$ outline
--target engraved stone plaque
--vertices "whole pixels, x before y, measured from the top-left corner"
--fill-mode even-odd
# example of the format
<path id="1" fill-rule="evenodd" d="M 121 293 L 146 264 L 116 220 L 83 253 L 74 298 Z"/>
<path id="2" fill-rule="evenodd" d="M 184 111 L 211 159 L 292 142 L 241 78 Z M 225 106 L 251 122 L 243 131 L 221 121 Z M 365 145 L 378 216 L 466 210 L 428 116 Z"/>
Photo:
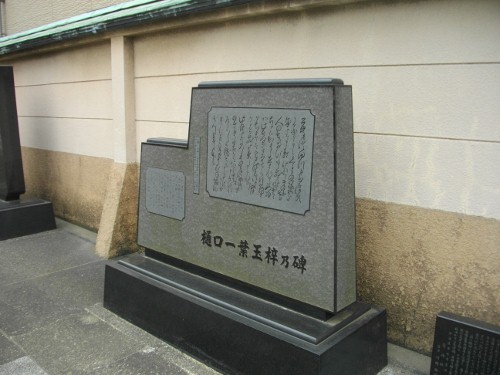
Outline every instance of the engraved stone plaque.
<path id="1" fill-rule="evenodd" d="M 148 168 L 146 172 L 146 208 L 149 212 L 167 217 L 173 218 L 179 220 L 183 220 L 185 213 L 185 177 L 183 172 L 172 171 L 156 168 Z"/>
<path id="2" fill-rule="evenodd" d="M 299 214 L 303 214 L 310 209 L 310 197 L 314 128 L 315 117 L 310 110 L 263 108 L 235 108 L 213 107 L 208 114 L 208 148 L 207 171 L 207 191 L 211 196 Z"/>
<path id="3" fill-rule="evenodd" d="M 445 312 L 442 312 L 437 316 L 431 366 L 431 375 L 453 375 L 466 374 L 483 375 L 498 374 L 500 367 L 500 327 L 489 324 L 468 318 Z"/>

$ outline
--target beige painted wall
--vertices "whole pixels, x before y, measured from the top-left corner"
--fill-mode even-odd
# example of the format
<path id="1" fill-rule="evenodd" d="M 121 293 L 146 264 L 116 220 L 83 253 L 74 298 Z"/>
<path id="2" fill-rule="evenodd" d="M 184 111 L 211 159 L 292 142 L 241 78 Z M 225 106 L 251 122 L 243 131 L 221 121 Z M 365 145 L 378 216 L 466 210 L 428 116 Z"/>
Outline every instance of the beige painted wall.
<path id="1" fill-rule="evenodd" d="M 96 157 L 112 158 L 113 153 L 110 51 L 109 42 L 100 44 L 44 54 L 33 58 L 29 57 L 13 62 L 14 68 L 20 134 L 23 146 Z"/>
<path id="2" fill-rule="evenodd" d="M 110 54 L 109 41 L 94 45 L 54 52 L 7 62 L 13 64 L 15 77 L 18 117 L 21 141 L 23 148 L 23 160 L 27 191 L 27 195 L 35 196 L 53 201 L 56 215 L 94 230 L 98 230 L 113 158 L 113 133 Z"/>
<path id="3" fill-rule="evenodd" d="M 122 221 L 99 223 L 102 212 L 116 212 L 134 216 L 134 209 L 120 209 L 120 200 L 133 201 L 137 186 L 137 172 L 132 163 L 139 159 L 140 143 L 150 137 L 187 137 L 191 88 L 206 80 L 324 77 L 338 77 L 353 86 L 357 216 L 358 285 L 361 300 L 388 307 L 390 339 L 426 353 L 431 349 L 434 315 L 442 309 L 500 324 L 499 288 L 500 174 L 496 173 L 500 160 L 500 8 L 498 0 L 368 2 L 360 4 L 280 12 L 273 1 L 274 12 L 268 15 L 264 4 L 261 16 L 221 21 L 228 13 L 217 13 L 209 23 L 160 31 L 153 31 L 130 38 L 126 52 L 134 55 L 125 69 L 119 64 L 124 47 L 120 39 L 9 61 L 14 65 L 21 137 L 29 192 L 54 200 L 57 214 L 106 234 L 122 226 Z M 126 134 L 136 140 L 135 158 L 122 138 L 120 118 L 129 121 L 119 105 L 130 99 L 120 99 L 116 87 L 129 81 L 135 109 L 135 130 Z M 133 220 L 123 226 L 132 232 Z"/>

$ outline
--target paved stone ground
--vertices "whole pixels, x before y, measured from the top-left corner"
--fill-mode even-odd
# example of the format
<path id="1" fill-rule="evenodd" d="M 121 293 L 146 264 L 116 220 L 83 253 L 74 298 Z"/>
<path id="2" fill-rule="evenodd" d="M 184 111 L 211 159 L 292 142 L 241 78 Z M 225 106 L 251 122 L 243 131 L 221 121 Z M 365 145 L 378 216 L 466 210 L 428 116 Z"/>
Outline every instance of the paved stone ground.
<path id="1" fill-rule="evenodd" d="M 216 371 L 111 313 L 102 306 L 105 261 L 94 254 L 95 234 L 58 220 L 58 229 L 51 231 L 0 242 L 0 375 L 85 374 L 219 374 Z M 380 374 L 420 375 L 428 373 L 429 358 L 391 345 L 389 349 L 390 363 Z"/>

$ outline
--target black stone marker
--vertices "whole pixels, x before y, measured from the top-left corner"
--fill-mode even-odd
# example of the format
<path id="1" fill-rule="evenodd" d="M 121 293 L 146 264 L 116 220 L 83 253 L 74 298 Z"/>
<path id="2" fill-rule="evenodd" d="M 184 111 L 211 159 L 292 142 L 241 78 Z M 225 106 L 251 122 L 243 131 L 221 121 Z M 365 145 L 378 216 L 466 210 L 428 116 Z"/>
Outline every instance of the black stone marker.
<path id="1" fill-rule="evenodd" d="M 0 66 L 0 199 L 5 201 L 18 200 L 20 195 L 24 193 L 25 189 L 18 124 L 15 93 L 13 70 L 12 66 Z"/>
<path id="2" fill-rule="evenodd" d="M 442 312 L 437 315 L 430 375 L 496 375 L 500 374 L 500 327 L 472 319 L 445 312 Z"/>
<path id="3" fill-rule="evenodd" d="M 17 114 L 13 69 L 11 66 L 0 66 L 0 241 L 3 240 L 55 229 L 56 227 L 52 203 L 41 199 L 20 199 L 20 195 L 25 193 L 25 188 Z"/>

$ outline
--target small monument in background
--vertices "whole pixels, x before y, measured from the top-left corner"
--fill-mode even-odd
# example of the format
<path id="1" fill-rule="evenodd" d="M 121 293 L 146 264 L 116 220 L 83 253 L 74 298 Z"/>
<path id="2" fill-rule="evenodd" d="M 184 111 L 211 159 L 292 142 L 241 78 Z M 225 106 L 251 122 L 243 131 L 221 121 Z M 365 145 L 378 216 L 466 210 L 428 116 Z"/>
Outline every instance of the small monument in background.
<path id="1" fill-rule="evenodd" d="M 143 328 L 219 368 L 230 373 L 261 374 L 375 374 L 387 364 L 386 320 L 385 311 L 356 301 L 354 168 L 351 87 L 333 79 L 312 80 L 254 81 L 205 83 L 193 89 L 188 143 L 155 138 L 142 145 L 138 230 L 138 243 L 146 248 L 145 256 L 133 255 L 107 266 L 104 303 L 106 307 Z"/>
<path id="2" fill-rule="evenodd" d="M 460 375 L 464 374 L 485 375 L 489 375 L 500 374 L 500 327 L 473 319 L 446 312 L 442 312 L 437 315 L 431 365 L 430 375 Z"/>
<path id="3" fill-rule="evenodd" d="M 9 66 L 0 66 L 0 240 L 22 236 L 56 228 L 52 204 L 46 201 L 38 199 L 25 200 L 19 198 L 25 191 L 25 187 L 19 133 L 17 115 L 13 69 Z"/>

